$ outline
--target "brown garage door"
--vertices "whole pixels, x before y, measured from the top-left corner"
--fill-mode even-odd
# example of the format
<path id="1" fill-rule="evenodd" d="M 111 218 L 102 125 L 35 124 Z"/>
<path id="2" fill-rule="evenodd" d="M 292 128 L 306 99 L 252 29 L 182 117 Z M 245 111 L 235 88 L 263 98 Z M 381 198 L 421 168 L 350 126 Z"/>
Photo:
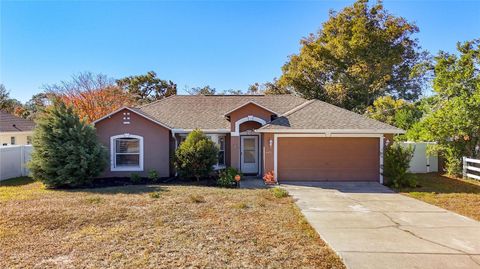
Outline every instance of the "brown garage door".
<path id="1" fill-rule="evenodd" d="M 278 142 L 277 169 L 279 181 L 284 180 L 341 181 L 379 181 L 379 138 L 336 138 L 292 137 L 279 137 Z"/>

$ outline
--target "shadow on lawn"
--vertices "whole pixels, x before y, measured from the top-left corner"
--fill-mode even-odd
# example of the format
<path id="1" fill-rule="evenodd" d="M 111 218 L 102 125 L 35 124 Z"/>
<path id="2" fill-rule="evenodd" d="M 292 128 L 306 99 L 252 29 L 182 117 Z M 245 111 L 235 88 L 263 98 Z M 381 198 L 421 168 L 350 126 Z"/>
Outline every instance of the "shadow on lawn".
<path id="1" fill-rule="evenodd" d="M 140 194 L 158 192 L 166 192 L 168 191 L 165 187 L 156 185 L 127 185 L 123 186 L 114 186 L 106 187 L 86 188 L 64 189 L 54 189 L 55 191 L 74 192 L 86 192 L 96 194 Z"/>
<path id="2" fill-rule="evenodd" d="M 14 178 L 1 181 L 0 182 L 0 187 L 9 186 L 13 187 L 16 186 L 21 186 L 30 184 L 35 182 L 34 180 L 28 177 L 17 177 L 19 178 Z"/>
<path id="3" fill-rule="evenodd" d="M 143 178 L 138 182 L 134 184 L 132 183 L 130 178 L 96 178 L 94 181 L 87 185 L 75 187 L 67 187 L 47 188 L 52 191 L 65 192 L 86 192 L 96 194 L 137 194 L 159 192 L 164 192 L 168 191 L 167 186 L 184 186 L 207 187 L 212 187 L 217 186 L 215 180 L 211 179 L 204 179 L 198 182 L 190 179 L 163 179 L 152 182 L 147 179 Z M 20 177 L 1 181 L 0 182 L 0 187 L 22 187 L 37 182 L 30 177 Z"/>
<path id="4" fill-rule="evenodd" d="M 417 181 L 418 187 L 414 188 L 402 188 L 397 191 L 404 192 L 423 192 L 448 194 L 449 193 L 467 193 L 480 194 L 480 182 L 472 180 L 467 180 L 452 178 L 447 176 L 440 173 L 430 173 L 426 174 L 415 174 Z"/>
<path id="5" fill-rule="evenodd" d="M 149 182 L 147 178 L 142 178 L 140 182 L 133 184 L 129 178 L 97 178 L 90 185 L 73 188 L 57 188 L 51 190 L 71 192 L 85 192 L 97 194 L 137 194 L 159 192 L 164 192 L 168 191 L 167 186 L 189 186 L 208 187 L 215 186 L 215 181 L 208 179 L 198 181 L 200 182 L 184 179 L 162 179 L 155 182 Z"/>

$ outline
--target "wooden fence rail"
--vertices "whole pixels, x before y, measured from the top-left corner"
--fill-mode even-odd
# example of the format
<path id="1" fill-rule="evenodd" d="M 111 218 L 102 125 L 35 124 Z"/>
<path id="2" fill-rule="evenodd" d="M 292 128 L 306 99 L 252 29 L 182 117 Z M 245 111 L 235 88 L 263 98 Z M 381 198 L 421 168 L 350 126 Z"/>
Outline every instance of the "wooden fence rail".
<path id="1" fill-rule="evenodd" d="M 463 178 L 472 178 L 478 180 L 480 180 L 480 161 L 479 159 L 475 159 L 464 157 L 463 158 Z"/>

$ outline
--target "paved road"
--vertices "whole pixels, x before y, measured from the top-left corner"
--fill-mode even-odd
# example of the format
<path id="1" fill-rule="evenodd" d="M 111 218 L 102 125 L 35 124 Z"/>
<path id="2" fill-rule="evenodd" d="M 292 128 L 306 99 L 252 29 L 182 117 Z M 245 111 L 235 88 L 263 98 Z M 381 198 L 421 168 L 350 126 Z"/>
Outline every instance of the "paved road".
<path id="1" fill-rule="evenodd" d="M 393 192 L 387 188 L 377 183 L 342 183 L 338 182 L 312 183 L 290 183 L 282 184 L 296 200 L 296 202 L 309 222 L 326 242 L 342 257 L 348 268 L 354 269 L 377 268 L 435 268 L 480 268 L 480 223 L 471 219 L 423 202 Z"/>

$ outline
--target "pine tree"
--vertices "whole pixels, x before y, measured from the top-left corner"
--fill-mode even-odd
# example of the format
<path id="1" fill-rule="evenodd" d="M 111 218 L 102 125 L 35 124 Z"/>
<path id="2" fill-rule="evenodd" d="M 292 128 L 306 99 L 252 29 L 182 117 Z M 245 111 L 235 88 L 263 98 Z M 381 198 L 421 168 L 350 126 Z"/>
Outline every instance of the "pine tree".
<path id="1" fill-rule="evenodd" d="M 71 107 L 67 107 L 63 102 L 56 100 L 53 105 L 47 108 L 37 120 L 37 125 L 33 137 L 32 144 L 34 148 L 29 166 L 31 172 L 34 179 L 42 181 L 48 187 L 74 187 L 88 185 L 103 170 L 107 163 L 107 153 L 104 148 L 97 140 L 95 129 L 77 116 Z"/>

